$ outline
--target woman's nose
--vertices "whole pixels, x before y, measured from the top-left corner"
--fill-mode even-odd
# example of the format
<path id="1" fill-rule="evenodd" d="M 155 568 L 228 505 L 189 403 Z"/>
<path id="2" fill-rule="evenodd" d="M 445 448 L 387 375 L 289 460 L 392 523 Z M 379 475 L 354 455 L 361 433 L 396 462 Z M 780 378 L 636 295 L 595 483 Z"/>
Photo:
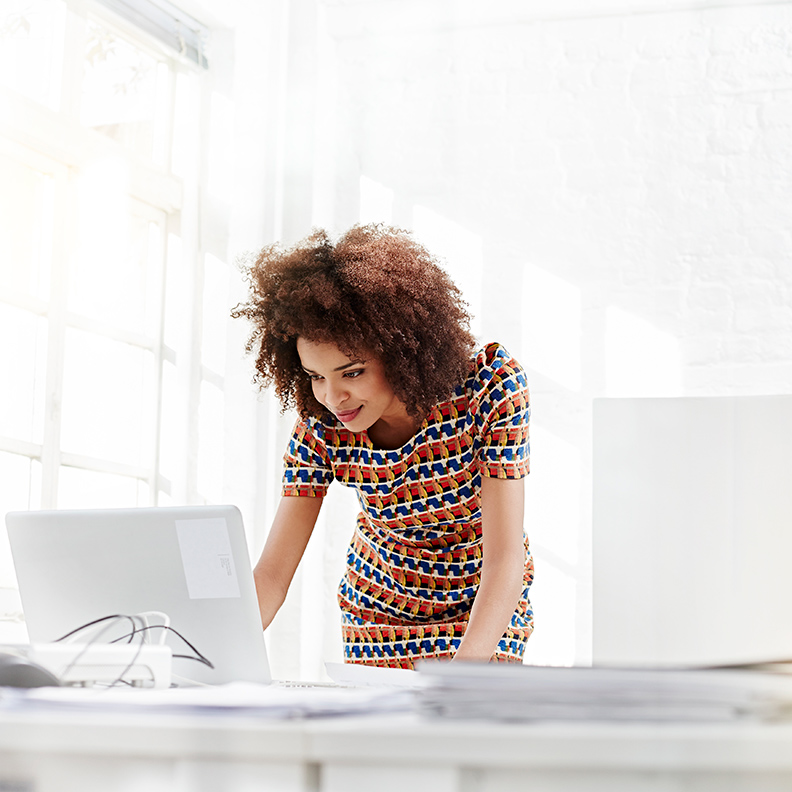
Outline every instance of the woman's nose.
<path id="1" fill-rule="evenodd" d="M 348 397 L 348 392 L 343 383 L 337 383 L 327 382 L 325 392 L 325 403 L 331 407 L 340 407 Z"/>

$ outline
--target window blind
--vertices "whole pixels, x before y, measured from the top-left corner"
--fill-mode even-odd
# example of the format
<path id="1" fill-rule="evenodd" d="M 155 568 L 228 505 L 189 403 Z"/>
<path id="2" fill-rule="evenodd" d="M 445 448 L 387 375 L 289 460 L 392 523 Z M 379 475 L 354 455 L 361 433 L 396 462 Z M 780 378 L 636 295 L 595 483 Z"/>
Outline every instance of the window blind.
<path id="1" fill-rule="evenodd" d="M 208 38 L 208 28 L 167 0 L 98 0 L 99 3 L 156 38 L 170 48 L 204 68 L 209 68 L 205 52 L 206 43 Z"/>

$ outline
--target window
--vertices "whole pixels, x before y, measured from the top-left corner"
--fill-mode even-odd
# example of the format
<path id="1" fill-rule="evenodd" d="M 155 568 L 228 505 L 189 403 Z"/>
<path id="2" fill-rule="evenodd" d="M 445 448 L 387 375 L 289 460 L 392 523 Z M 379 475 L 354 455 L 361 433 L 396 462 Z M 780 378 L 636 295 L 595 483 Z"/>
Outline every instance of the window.
<path id="1" fill-rule="evenodd" d="M 224 327 L 213 327 L 227 318 L 228 265 L 200 249 L 198 229 L 202 139 L 200 119 L 206 71 L 96 3 L 61 0 L 11 0 L 0 9 L 0 99 L 6 120 L 0 134 L 0 365 L 3 375 L 0 390 L 0 516 L 13 509 L 159 505 L 217 500 L 224 411 Z M 4 530 L 0 534 L 0 589 L 15 586 Z M 204 316 L 210 341 L 199 354 Z"/>

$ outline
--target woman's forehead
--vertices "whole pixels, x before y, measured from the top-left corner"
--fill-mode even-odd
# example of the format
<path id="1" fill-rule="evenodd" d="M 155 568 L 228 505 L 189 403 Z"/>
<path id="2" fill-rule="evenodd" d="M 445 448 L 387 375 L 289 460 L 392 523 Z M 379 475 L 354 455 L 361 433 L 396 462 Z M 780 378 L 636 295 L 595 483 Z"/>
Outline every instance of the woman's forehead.
<path id="1" fill-rule="evenodd" d="M 333 369 L 355 363 L 365 362 L 368 356 L 364 354 L 351 352 L 347 354 L 337 345 L 331 342 L 319 342 L 306 339 L 298 336 L 296 344 L 298 354 L 304 367 L 314 370 L 318 367 Z"/>

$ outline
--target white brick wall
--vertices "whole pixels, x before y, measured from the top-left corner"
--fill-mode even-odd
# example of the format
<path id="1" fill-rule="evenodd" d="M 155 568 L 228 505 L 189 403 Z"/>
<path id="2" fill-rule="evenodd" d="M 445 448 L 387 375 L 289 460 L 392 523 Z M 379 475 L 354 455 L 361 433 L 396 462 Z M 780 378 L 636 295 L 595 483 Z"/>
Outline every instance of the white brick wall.
<path id="1" fill-rule="evenodd" d="M 290 45 L 303 48 L 296 98 L 314 108 L 313 142 L 306 142 L 306 128 L 285 129 L 279 151 L 286 176 L 297 153 L 288 142 L 299 137 L 302 155 L 313 157 L 311 183 L 301 188 L 269 178 L 266 190 L 287 189 L 289 202 L 281 231 L 294 238 L 316 224 L 342 229 L 364 217 L 419 229 L 469 289 L 482 339 L 500 339 L 529 369 L 533 395 L 533 464 L 527 525 L 537 556 L 537 628 L 529 654 L 532 662 L 583 662 L 591 656 L 591 403 L 597 396 L 789 393 L 792 389 L 792 2 L 759 3 L 640 0 L 476 3 L 439 0 L 292 0 L 291 21 L 315 20 L 302 30 L 289 26 Z M 310 52 L 318 53 L 312 86 L 304 70 Z"/>
<path id="2" fill-rule="evenodd" d="M 537 630 L 530 655 L 537 662 L 585 661 L 590 653 L 591 398 L 603 395 L 786 393 L 792 389 L 792 4 L 734 4 L 731 8 L 683 10 L 678 3 L 664 4 L 670 11 L 639 13 L 647 4 L 611 3 L 606 17 L 576 17 L 574 6 L 555 19 L 531 18 L 522 5 L 490 25 L 482 8 L 473 21 L 423 12 L 409 24 L 396 24 L 388 3 L 327 3 L 328 23 L 336 40 L 338 93 L 335 114 L 336 172 L 352 170 L 393 192 L 392 221 L 412 228 L 416 213 L 426 209 L 474 234 L 482 247 L 484 277 L 479 320 L 483 339 L 498 338 L 519 356 L 531 373 L 534 404 L 534 459 L 527 524 L 537 554 Z M 338 200 L 331 221 L 340 228 L 356 220 L 360 207 Z"/>

